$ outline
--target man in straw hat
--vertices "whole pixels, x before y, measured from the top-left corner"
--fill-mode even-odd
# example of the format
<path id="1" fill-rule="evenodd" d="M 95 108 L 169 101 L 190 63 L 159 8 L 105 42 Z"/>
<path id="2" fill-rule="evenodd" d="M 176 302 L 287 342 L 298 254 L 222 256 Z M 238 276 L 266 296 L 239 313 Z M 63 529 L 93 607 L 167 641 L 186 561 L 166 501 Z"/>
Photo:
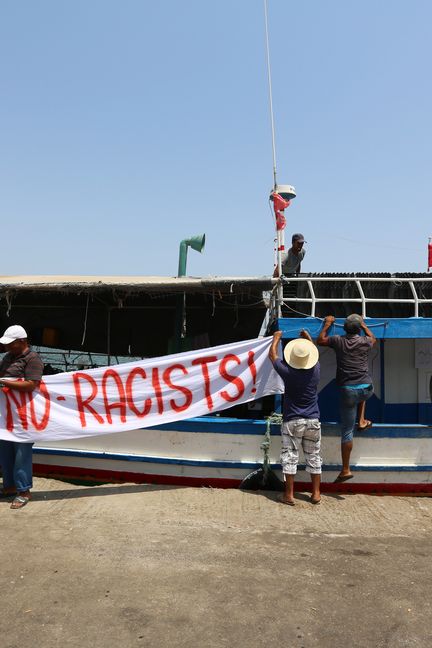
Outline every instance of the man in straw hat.
<path id="1" fill-rule="evenodd" d="M 340 392 L 340 414 L 342 469 L 335 481 L 337 483 L 344 482 L 353 478 L 350 466 L 350 458 L 353 446 L 353 438 L 357 412 L 359 417 L 358 430 L 365 430 L 373 424 L 364 418 L 365 403 L 373 394 L 374 390 L 368 364 L 370 351 L 376 342 L 376 338 L 366 325 L 360 315 L 354 314 L 347 317 L 344 324 L 345 336 L 335 335 L 329 337 L 327 332 L 336 319 L 332 316 L 327 316 L 324 321 L 324 325 L 317 339 L 317 345 L 332 347 L 336 354 L 337 371 L 336 379 Z M 365 335 L 360 335 L 362 329 Z"/>
<path id="2" fill-rule="evenodd" d="M 320 484 L 322 459 L 320 455 L 321 427 L 319 419 L 318 396 L 318 384 L 320 377 L 319 352 L 306 331 L 301 332 L 302 337 L 290 341 L 284 348 L 284 361 L 278 357 L 278 345 L 282 336 L 282 332 L 278 331 L 274 333 L 269 353 L 269 357 L 275 369 L 283 380 L 284 384 L 282 436 L 281 464 L 285 482 L 285 491 L 281 499 L 283 503 L 293 506 L 295 504 L 294 497 L 294 480 L 298 464 L 300 447 L 302 447 L 306 465 L 306 471 L 310 473 L 312 482 L 311 504 L 320 504 Z"/>

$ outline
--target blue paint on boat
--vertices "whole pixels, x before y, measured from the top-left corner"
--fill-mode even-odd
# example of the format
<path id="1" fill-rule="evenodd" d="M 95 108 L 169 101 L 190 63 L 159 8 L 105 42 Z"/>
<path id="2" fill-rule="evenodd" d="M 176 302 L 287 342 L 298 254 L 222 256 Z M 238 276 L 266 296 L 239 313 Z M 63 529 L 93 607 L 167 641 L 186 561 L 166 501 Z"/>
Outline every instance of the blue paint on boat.
<path id="1" fill-rule="evenodd" d="M 170 432 L 174 430 L 180 432 L 190 432 L 204 434 L 212 433 L 223 434 L 234 434 L 263 436 L 267 425 L 265 420 L 250 420 L 220 417 L 198 417 L 191 419 L 187 419 L 169 424 L 164 424 L 147 429 L 153 429 Z M 374 424 L 372 428 L 357 434 L 371 438 L 432 438 L 432 426 L 417 424 L 391 424 Z M 337 422 L 323 423 L 322 430 L 323 436 L 339 436 L 339 426 Z M 280 436 L 280 426 L 271 423 L 271 436 Z M 142 428 L 144 432 L 147 428 Z"/>
<path id="2" fill-rule="evenodd" d="M 432 318 L 410 318 L 367 318 L 365 321 L 377 339 L 428 339 L 432 337 Z M 303 318 L 281 318 L 277 320 L 277 328 L 283 332 L 283 339 L 291 339 L 299 337 L 300 331 L 306 328 L 313 338 L 317 338 L 322 328 L 322 320 L 315 317 L 307 317 Z M 329 329 L 329 335 L 343 334 L 343 327 L 344 319 L 337 318 L 334 325 Z"/>

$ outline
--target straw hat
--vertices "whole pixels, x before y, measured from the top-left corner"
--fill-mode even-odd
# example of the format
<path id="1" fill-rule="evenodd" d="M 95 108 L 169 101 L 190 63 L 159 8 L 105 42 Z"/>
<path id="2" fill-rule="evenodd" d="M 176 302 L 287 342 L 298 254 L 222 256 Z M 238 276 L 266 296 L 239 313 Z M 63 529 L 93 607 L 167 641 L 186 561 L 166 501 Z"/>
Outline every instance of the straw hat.
<path id="1" fill-rule="evenodd" d="M 310 341 L 302 338 L 298 338 L 290 341 L 285 347 L 284 354 L 285 359 L 289 366 L 298 369 L 309 369 L 315 366 L 319 358 L 319 352 L 317 347 Z"/>

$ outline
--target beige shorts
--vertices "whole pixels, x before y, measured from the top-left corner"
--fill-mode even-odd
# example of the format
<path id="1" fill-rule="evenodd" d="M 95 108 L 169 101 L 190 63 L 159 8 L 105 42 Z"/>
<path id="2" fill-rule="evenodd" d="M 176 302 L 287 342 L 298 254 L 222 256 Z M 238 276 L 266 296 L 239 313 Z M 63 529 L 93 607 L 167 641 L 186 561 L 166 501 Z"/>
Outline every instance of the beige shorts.
<path id="1" fill-rule="evenodd" d="M 301 418 L 283 422 L 281 430 L 282 436 L 282 443 L 281 460 L 282 470 L 284 474 L 296 474 L 299 460 L 299 451 L 302 447 L 306 465 L 306 471 L 312 474 L 321 474 L 322 459 L 320 455 L 321 435 L 321 425 L 319 419 L 308 419 Z"/>

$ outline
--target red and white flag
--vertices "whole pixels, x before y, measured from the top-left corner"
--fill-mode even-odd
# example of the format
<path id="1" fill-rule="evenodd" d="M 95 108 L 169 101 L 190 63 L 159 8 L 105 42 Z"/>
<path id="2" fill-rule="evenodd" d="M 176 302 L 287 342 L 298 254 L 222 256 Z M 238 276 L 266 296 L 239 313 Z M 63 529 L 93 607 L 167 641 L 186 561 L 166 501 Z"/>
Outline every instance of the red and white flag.
<path id="1" fill-rule="evenodd" d="M 278 194 L 275 192 L 272 194 L 274 210 L 276 221 L 276 226 L 278 231 L 284 229 L 286 225 L 286 219 L 283 213 L 284 210 L 290 205 L 290 201 L 285 200 Z"/>

